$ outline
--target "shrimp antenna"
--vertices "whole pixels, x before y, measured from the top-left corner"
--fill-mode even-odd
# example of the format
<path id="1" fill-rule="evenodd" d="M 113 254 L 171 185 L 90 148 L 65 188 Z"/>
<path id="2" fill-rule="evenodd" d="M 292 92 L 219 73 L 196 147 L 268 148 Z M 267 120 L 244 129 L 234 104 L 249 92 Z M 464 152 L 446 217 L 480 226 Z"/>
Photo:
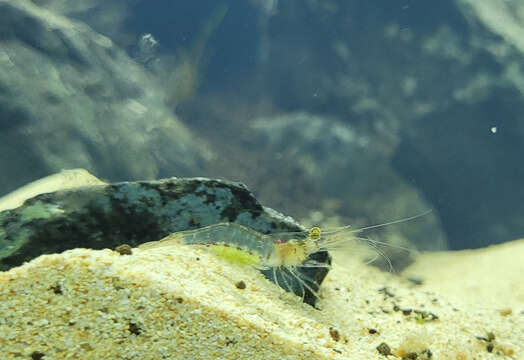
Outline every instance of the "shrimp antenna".
<path id="1" fill-rule="evenodd" d="M 432 209 L 429 209 L 425 211 L 416 215 L 404 218 L 389 222 L 374 225 L 368 226 L 362 228 L 349 231 L 349 233 L 356 233 L 361 232 L 367 230 L 383 227 L 404 222 L 413 220 L 420 217 L 424 216 L 433 211 Z"/>
<path id="2" fill-rule="evenodd" d="M 287 275 L 285 270 L 286 270 L 285 268 L 281 266 L 279 269 L 281 276 L 285 286 L 286 286 L 285 290 L 289 292 L 293 292 L 293 288 L 287 280 L 286 277 Z"/>

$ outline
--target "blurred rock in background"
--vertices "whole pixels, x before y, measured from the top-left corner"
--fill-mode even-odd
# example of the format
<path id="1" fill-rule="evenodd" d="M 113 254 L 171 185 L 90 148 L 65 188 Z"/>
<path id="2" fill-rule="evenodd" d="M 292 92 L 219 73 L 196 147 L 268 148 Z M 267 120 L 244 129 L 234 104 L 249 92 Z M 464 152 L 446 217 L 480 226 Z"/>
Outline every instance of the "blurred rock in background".
<path id="1" fill-rule="evenodd" d="M 5 193 L 29 181 L 67 167 L 82 167 L 110 181 L 198 175 L 244 181 L 264 204 L 290 214 L 307 223 L 367 225 L 407 217 L 433 207 L 432 214 L 369 236 L 412 240 L 427 249 L 480 247 L 517 238 L 524 233 L 523 171 L 519 161 L 524 145 L 524 126 L 519 117 L 522 112 L 524 83 L 523 58 L 524 5 L 517 1 L 458 0 L 385 2 L 380 5 L 354 0 L 221 1 L 175 2 L 167 0 L 147 1 L 86 1 L 78 4 L 61 0 L 0 1 L 0 83 L 1 169 L 9 169 L 9 176 L 0 176 L 0 193 Z"/>

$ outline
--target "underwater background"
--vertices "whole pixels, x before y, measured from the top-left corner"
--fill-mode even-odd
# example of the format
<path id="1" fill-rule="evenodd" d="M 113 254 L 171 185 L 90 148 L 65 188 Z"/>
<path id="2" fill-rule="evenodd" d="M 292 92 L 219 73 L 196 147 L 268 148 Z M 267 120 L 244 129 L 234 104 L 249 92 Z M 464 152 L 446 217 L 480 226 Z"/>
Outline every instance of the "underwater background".
<path id="1" fill-rule="evenodd" d="M 524 121 L 524 3 L 517 1 L 466 0 L 373 2 L 353 0 L 208 0 L 188 1 L 154 0 L 71 1 L 57 0 L 0 0 L 0 197 L 29 182 L 64 169 L 82 168 L 109 182 L 199 176 L 244 182 L 262 203 L 308 224 L 363 226 L 397 219 L 433 209 L 430 215 L 385 230 L 385 237 L 407 239 L 428 250 L 476 248 L 520 238 L 524 233 Z"/>

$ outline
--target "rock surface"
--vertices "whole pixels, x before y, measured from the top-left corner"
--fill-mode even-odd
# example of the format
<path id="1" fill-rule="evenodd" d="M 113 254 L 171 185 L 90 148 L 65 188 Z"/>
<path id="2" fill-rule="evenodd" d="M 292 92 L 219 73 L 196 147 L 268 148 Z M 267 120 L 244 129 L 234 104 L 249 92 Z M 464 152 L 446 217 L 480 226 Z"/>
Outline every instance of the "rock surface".
<path id="1" fill-rule="evenodd" d="M 65 187 L 73 188 L 44 193 L 28 199 L 20 207 L 0 212 L 0 270 L 5 270 L 43 254 L 53 253 L 75 248 L 111 249 L 123 244 L 137 246 L 143 242 L 156 241 L 174 232 L 198 228 L 222 222 L 234 222 L 263 233 L 304 231 L 303 227 L 292 219 L 260 204 L 243 184 L 227 181 L 202 178 L 166 179 L 156 181 L 128 182 L 108 184 L 99 181 L 99 185 L 76 187 L 80 184 L 91 183 L 98 179 L 80 171 L 72 172 L 63 172 L 28 185 L 0 202 L 0 206 L 18 201 L 40 192 Z M 307 268 L 298 270 L 319 285 L 327 273 L 327 268 Z M 331 261 L 326 251 L 310 255 L 316 260 L 322 262 Z M 313 305 L 316 299 L 311 291 L 306 291 L 305 302 Z M 300 291 L 298 283 L 290 285 L 296 292 Z M 272 278 L 272 271 L 263 270 L 268 278 Z"/>
<path id="2" fill-rule="evenodd" d="M 40 194 L 45 193 L 74 188 L 82 186 L 104 185 L 105 183 L 88 172 L 83 169 L 74 169 L 72 170 L 64 170 L 59 173 L 48 176 L 30 183 L 0 198 L 0 211 L 8 210 L 16 208 L 22 205 L 24 201 Z"/>
<path id="3" fill-rule="evenodd" d="M 355 360 L 386 359 L 382 355 L 390 352 L 399 358 L 438 359 L 520 359 L 524 350 L 523 301 L 514 302 L 509 311 L 501 312 L 501 308 L 484 304 L 482 298 L 451 297 L 419 289 L 411 283 L 360 264 L 347 256 L 337 260 L 322 289 L 318 310 L 301 303 L 299 299 L 275 286 L 250 267 L 235 266 L 215 257 L 202 247 L 174 246 L 170 248 L 134 249 L 132 255 L 121 255 L 110 250 L 75 249 L 59 254 L 41 256 L 22 266 L 0 274 L 0 348 L 4 358 L 27 358 L 160 359 L 350 359 Z M 508 263 L 494 251 L 491 255 L 502 269 Z M 490 268 L 480 268 L 476 273 L 478 282 Z M 522 256 L 522 247 L 514 247 L 515 255 Z M 507 272 L 506 277 L 520 277 L 517 273 Z M 491 287 L 496 288 L 498 283 L 489 283 Z M 460 276 L 451 281 L 461 282 Z"/>
<path id="4" fill-rule="evenodd" d="M 2 263 L 4 267 L 18 265 L 43 253 L 58 252 L 77 247 L 98 248 L 111 248 L 124 243 L 136 246 L 143 242 L 158 240 L 171 233 L 184 230 L 197 228 L 221 222 L 236 222 L 262 233 L 304 230 L 295 221 L 274 211 L 263 208 L 243 184 L 220 180 L 197 178 L 180 179 L 171 178 L 156 181 L 128 182 L 102 185 L 88 186 L 42 194 L 25 201 L 23 205 L 17 208 L 0 212 L 2 255 Z M 9 248 L 9 256 L 5 253 Z"/>

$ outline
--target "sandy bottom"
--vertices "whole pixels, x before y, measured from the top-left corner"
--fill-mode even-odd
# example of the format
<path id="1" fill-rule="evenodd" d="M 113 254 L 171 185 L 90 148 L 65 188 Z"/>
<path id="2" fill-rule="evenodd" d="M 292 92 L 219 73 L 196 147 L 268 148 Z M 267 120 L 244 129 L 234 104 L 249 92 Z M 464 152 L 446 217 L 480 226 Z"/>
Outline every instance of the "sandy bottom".
<path id="1" fill-rule="evenodd" d="M 70 170 L 65 170 L 34 181 L 0 198 L 0 211 L 13 209 L 22 205 L 24 201 L 40 194 L 60 190 L 72 189 L 78 187 L 85 186 L 104 185 L 105 183 L 88 172 L 83 169 L 72 169 Z"/>
<path id="2" fill-rule="evenodd" d="M 322 288 L 318 309 L 312 308 L 268 281 L 256 270 L 227 263 L 200 247 L 176 246 L 143 250 L 133 249 L 133 255 L 122 255 L 110 250 L 97 251 L 77 249 L 58 254 L 42 256 L 22 266 L 0 274 L 0 346 L 2 359 L 333 359 L 524 359 L 524 304 L 522 294 L 522 268 L 515 267 L 515 261 L 524 258 L 523 240 L 476 253 L 445 253 L 423 258 L 405 273 L 423 280 L 421 285 L 355 262 L 349 257 L 339 257 Z"/>
<path id="3" fill-rule="evenodd" d="M 404 270 L 403 276 L 423 279 L 423 283 L 419 288 L 420 290 L 431 291 L 454 298 L 460 301 L 474 305 L 504 309 L 512 309 L 518 311 L 524 310 L 524 239 L 477 250 L 465 250 L 461 251 L 429 253 L 421 255 L 414 264 Z"/>

